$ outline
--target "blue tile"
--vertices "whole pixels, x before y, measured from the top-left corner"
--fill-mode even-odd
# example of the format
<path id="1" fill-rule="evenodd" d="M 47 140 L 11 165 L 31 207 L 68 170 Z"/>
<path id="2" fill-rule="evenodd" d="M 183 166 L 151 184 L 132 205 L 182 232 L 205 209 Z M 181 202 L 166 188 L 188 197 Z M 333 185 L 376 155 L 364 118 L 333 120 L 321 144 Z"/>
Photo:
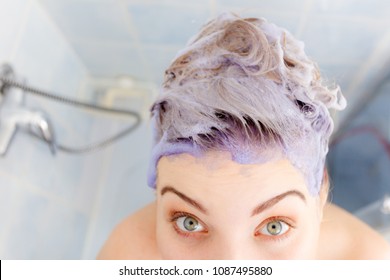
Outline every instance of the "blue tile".
<path id="1" fill-rule="evenodd" d="M 295 0 L 291 1 L 277 0 L 270 1 L 266 0 L 242 0 L 238 1 L 232 0 L 217 0 L 217 5 L 218 5 L 227 9 L 231 9 L 236 8 L 241 10 L 245 12 L 245 10 L 255 9 L 266 12 L 273 11 L 273 12 L 286 13 L 286 12 L 291 13 L 301 13 L 305 6 L 308 1 L 302 0 Z M 259 17 L 263 17 L 262 15 L 258 15 Z"/>
<path id="2" fill-rule="evenodd" d="M 145 64 L 141 58 L 139 50 L 134 45 L 128 44 L 95 43 L 75 41 L 76 42 L 72 42 L 76 51 L 83 60 L 92 76 L 111 78 L 121 75 L 130 75 L 140 79 L 144 79 L 146 74 Z"/>
<path id="3" fill-rule="evenodd" d="M 163 81 L 165 71 L 176 56 L 180 48 L 181 47 L 165 49 L 161 47 L 157 46 L 145 46 L 143 50 L 149 66 L 152 72 L 152 78 L 156 85 L 160 86 Z"/>
<path id="4" fill-rule="evenodd" d="M 81 179 L 84 168 L 84 159 L 80 156 L 69 155 L 59 152 L 55 157 L 51 154 L 47 147 L 37 146 L 37 147 L 33 154 L 30 170 L 26 172 L 25 177 L 30 184 L 54 196 L 59 197 L 71 206 L 76 196 L 78 188 L 80 188 Z M 35 162 L 39 162 L 39 164 L 34 164 Z"/>
<path id="5" fill-rule="evenodd" d="M 388 16 L 390 12 L 390 6 L 388 1 L 384 0 L 375 0 L 371 1 L 359 0 L 345 0 L 343 1 L 313 1 L 313 12 L 320 14 L 329 14 L 343 16 L 351 16 L 365 18 L 371 18 L 375 20 L 381 19 L 384 20 L 388 20 Z"/>
<path id="6" fill-rule="evenodd" d="M 12 52 L 15 45 L 18 34 L 18 32 L 22 26 L 23 19 L 22 17 L 26 14 L 22 12 L 26 9 L 27 0 L 7 0 L 0 2 L 0 42 L 1 40 L 0 49 L 0 62 L 10 62 Z"/>
<path id="7" fill-rule="evenodd" d="M 211 16 L 210 11 L 205 7 L 195 7 L 190 9 L 185 6 L 173 6 L 156 4 L 151 6 L 129 4 L 128 9 L 130 16 L 142 43 L 151 44 L 162 44 L 179 45 L 184 46 L 186 42 L 190 39 Z"/>
<path id="8" fill-rule="evenodd" d="M 331 161 L 334 156 L 331 172 L 332 183 L 333 187 L 332 192 L 333 202 L 352 212 L 357 210 L 362 207 L 381 198 L 386 190 L 384 174 L 380 172 L 380 157 L 383 156 L 383 151 L 374 143 L 368 139 L 364 140 L 363 136 L 349 140 L 342 144 L 331 152 L 329 156 Z M 372 148 L 368 149 L 362 149 L 362 147 L 367 147 L 368 144 Z M 389 168 L 389 163 L 386 167 Z M 352 192 L 354 195 L 350 196 Z"/>
<path id="9" fill-rule="evenodd" d="M 318 65 L 322 76 L 325 83 L 331 86 L 336 84 L 341 87 L 342 92 L 346 91 L 353 80 L 354 76 L 353 76 L 355 72 L 359 65 L 349 64 L 344 64 L 338 63 L 333 65 L 325 63 L 322 63 Z"/>
<path id="10" fill-rule="evenodd" d="M 327 18 L 317 18 L 314 16 L 309 17 L 307 25 L 302 35 L 302 39 L 305 43 L 305 47 L 306 53 L 320 64 L 341 64 L 345 65 L 350 63 L 363 65 L 365 63 L 380 37 L 381 33 L 381 29 L 375 29 L 363 23 L 356 22 L 352 22 L 343 19 L 335 20 L 330 20 Z"/>
<path id="11" fill-rule="evenodd" d="M 67 55 L 63 45 L 67 43 L 53 26 L 44 12 L 39 6 L 33 4 L 31 12 L 27 21 L 26 28 L 21 38 L 20 44 L 17 51 L 14 63 L 15 71 L 29 82 L 43 89 L 50 89 L 51 81 L 55 75 L 55 71 L 53 71 L 59 64 L 63 62 L 65 56 Z"/>
<path id="12" fill-rule="evenodd" d="M 134 212 L 146 204 L 154 200 L 154 192 L 146 185 L 146 177 L 149 159 L 151 144 L 151 134 L 147 125 L 143 124 L 140 128 L 124 140 L 112 147 L 112 152 L 110 161 L 108 165 L 108 169 L 104 171 L 107 175 L 102 183 L 104 187 L 102 191 L 96 212 L 97 218 L 94 230 L 89 241 L 90 246 L 88 248 L 86 258 L 94 258 L 98 252 L 115 225 L 128 215 Z"/>
<path id="13" fill-rule="evenodd" d="M 77 0 L 63 1 L 59 1 L 41 0 L 53 19 L 69 40 L 80 39 L 87 41 L 102 42 L 108 41 L 113 42 L 129 43 L 133 40 L 125 15 L 126 15 L 121 6 L 119 1 L 81 1 Z"/>
<path id="14" fill-rule="evenodd" d="M 4 258 L 9 259 L 76 259 L 80 258 L 88 221 L 84 216 L 65 207 L 55 202 L 39 196 L 24 192 L 21 201 L 19 201 L 19 207 L 13 215 L 14 219 L 11 226 L 11 231 L 4 249 Z"/>
<path id="15" fill-rule="evenodd" d="M 29 169 L 30 165 L 29 165 L 34 148 L 35 148 L 33 143 L 28 135 L 26 135 L 19 130 L 16 132 L 9 145 L 6 154 L 0 158 L 0 170 L 5 173 L 16 176 L 20 176 L 25 173 Z"/>
<path id="16" fill-rule="evenodd" d="M 98 217 L 90 241 L 90 245 L 88 249 L 86 258 L 95 258 L 104 242 L 111 232 L 116 224 L 129 215 L 155 199 L 154 194 L 152 190 L 146 186 L 146 173 L 148 160 L 142 160 L 132 161 L 132 163 L 126 163 L 126 161 L 118 161 L 116 165 L 109 172 L 103 193 L 101 201 L 99 201 L 99 206 L 96 213 Z M 114 155 L 113 163 L 117 160 Z M 119 164 L 122 168 L 118 169 Z"/>
<path id="17" fill-rule="evenodd" d="M 78 89 L 82 80 L 87 74 L 84 67 L 68 44 L 54 26 L 45 13 L 38 5 L 33 5 L 29 18 L 27 22 L 27 27 L 22 37 L 15 59 L 15 69 L 18 74 L 25 79 L 30 86 L 52 93 L 63 96 L 69 96 L 74 98 L 78 96 Z M 73 110 L 66 106 L 40 97 L 33 97 L 30 93 L 27 97 L 27 105 L 31 108 L 33 108 L 47 112 L 53 123 L 58 134 L 80 133 L 90 126 L 86 113 L 80 115 L 78 111 Z M 69 123 L 70 118 L 74 125 L 69 124 L 67 129 L 62 129 L 62 126 L 58 124 L 58 120 L 63 123 Z M 69 126 L 74 128 L 69 129 Z"/>
<path id="18" fill-rule="evenodd" d="M 378 135 L 388 139 L 388 122 L 390 115 L 390 111 L 388 105 L 390 96 L 385 86 L 382 92 L 375 98 L 370 100 L 368 104 L 353 121 L 349 127 L 356 129 L 360 128 L 359 133 L 353 134 L 345 138 L 335 146 L 331 147 L 329 155 L 329 159 L 330 167 L 332 171 L 331 175 L 334 186 L 333 194 L 334 202 L 351 211 L 355 211 L 383 197 L 384 194 L 389 192 L 390 188 L 390 174 L 388 171 L 390 167 L 390 159 L 383 146 Z M 362 130 L 361 127 L 371 127 L 378 132 L 373 134 L 370 130 Z"/>
<path id="19" fill-rule="evenodd" d="M 3 248 L 2 244 L 6 243 L 5 237 L 6 239 L 6 233 L 12 218 L 10 214 L 13 210 L 12 203 L 16 198 L 16 190 L 17 185 L 11 180 L 10 180 L 8 176 L 5 176 L 3 172 L 0 175 L 0 222 L 1 220 L 0 227 L 0 255 L 2 252 Z"/>
<path id="20" fill-rule="evenodd" d="M 77 99 L 83 98 L 82 94 L 83 93 L 79 91 L 81 82 L 87 77 L 88 73 L 85 66 L 81 60 L 70 46 L 68 42 L 63 42 L 62 46 L 61 44 L 56 47 L 63 49 L 63 54 L 58 64 L 54 65 L 52 69 L 53 73 L 51 82 L 50 83 L 50 90 L 58 93 L 64 96 Z"/>
<path id="21" fill-rule="evenodd" d="M 237 8 L 237 10 L 233 10 L 233 12 L 237 12 L 241 16 L 245 18 L 251 17 L 262 18 L 266 19 L 267 21 L 287 30 L 294 35 L 298 30 L 301 17 L 301 14 L 285 14 L 278 12 L 259 9 L 249 9 L 246 11 L 240 12 L 240 9 Z"/>

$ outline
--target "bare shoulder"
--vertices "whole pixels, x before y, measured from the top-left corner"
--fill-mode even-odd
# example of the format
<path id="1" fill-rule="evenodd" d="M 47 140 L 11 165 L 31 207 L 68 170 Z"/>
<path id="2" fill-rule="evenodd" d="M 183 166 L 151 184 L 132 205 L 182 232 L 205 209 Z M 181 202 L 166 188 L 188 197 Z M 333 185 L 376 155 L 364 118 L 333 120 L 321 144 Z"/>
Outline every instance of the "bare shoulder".
<path id="1" fill-rule="evenodd" d="M 135 213 L 129 216 L 116 226 L 101 250 L 97 258 L 100 259 L 159 259 L 156 248 L 155 227 L 155 219 L 156 207 L 155 202 L 149 204 Z"/>
<path id="2" fill-rule="evenodd" d="M 381 235 L 364 223 L 351 214 L 339 207 L 330 203 L 325 206 L 320 238 L 319 253 L 320 258 L 327 259 L 390 259 L 390 245 Z"/>

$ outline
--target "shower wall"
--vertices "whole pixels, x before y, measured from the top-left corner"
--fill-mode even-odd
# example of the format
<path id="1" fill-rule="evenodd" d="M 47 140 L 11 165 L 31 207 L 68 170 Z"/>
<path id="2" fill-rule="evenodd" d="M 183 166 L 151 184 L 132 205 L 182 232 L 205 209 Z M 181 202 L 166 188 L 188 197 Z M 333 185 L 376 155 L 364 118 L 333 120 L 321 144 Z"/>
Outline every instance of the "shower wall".
<path id="1" fill-rule="evenodd" d="M 0 158 L 0 259 L 94 259 L 114 226 L 127 216 L 155 198 L 153 191 L 146 188 L 146 175 L 151 142 L 149 123 L 144 120 L 141 125 L 130 135 L 108 147 L 94 152 L 80 155 L 70 155 L 59 151 L 54 157 L 47 145 L 18 130 L 5 157 Z M 0 63 L 6 62 L 12 65 L 17 75 L 26 79 L 29 85 L 57 94 L 90 102 L 97 102 L 101 96 L 101 90 L 95 88 L 91 82 L 98 78 L 90 76 L 84 64 L 55 23 L 38 0 L 0 0 Z M 50 116 L 59 143 L 67 146 L 78 147 L 97 142 L 119 131 L 129 124 L 129 120 L 90 112 L 84 112 L 72 107 L 30 95 L 26 95 L 26 106 L 43 110 Z M 123 100 L 112 100 L 112 104 L 102 104 L 108 106 L 121 106 L 125 109 L 133 109 L 141 102 L 147 107 L 145 101 L 133 102 L 134 98 L 127 103 Z"/>
<path id="2" fill-rule="evenodd" d="M 54 157 L 50 152 L 48 146 L 19 131 L 15 136 L 5 157 L 0 158 L 0 259 L 65 259 L 82 257 L 96 195 L 96 189 L 100 173 L 98 161 L 104 154 L 100 153 L 89 156 L 76 156 L 59 153 Z M 84 98 L 81 94 L 82 82 L 87 78 L 88 74 L 83 64 L 41 6 L 34 0 L 0 0 L 0 63 L 10 63 L 18 75 L 26 79 L 29 84 L 70 97 Z M 27 106 L 44 110 L 48 113 L 53 123 L 58 140 L 71 146 L 86 141 L 92 133 L 93 125 L 91 118 L 86 118 L 82 113 L 63 105 L 35 97 L 27 96 L 26 101 Z"/>

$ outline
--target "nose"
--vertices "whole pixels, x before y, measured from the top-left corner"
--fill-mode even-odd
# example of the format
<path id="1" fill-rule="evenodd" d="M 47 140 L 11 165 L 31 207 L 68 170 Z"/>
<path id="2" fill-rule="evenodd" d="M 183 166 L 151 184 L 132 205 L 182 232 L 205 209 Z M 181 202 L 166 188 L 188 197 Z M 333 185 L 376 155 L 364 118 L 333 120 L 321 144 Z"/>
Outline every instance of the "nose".
<path id="1" fill-rule="evenodd" d="M 261 254 L 257 250 L 256 245 L 252 243 L 250 239 L 245 241 L 241 239 L 229 240 L 225 239 L 218 242 L 214 242 L 215 246 L 211 246 L 210 248 L 213 252 L 209 255 L 213 255 L 213 259 L 230 260 L 250 260 L 262 258 Z"/>

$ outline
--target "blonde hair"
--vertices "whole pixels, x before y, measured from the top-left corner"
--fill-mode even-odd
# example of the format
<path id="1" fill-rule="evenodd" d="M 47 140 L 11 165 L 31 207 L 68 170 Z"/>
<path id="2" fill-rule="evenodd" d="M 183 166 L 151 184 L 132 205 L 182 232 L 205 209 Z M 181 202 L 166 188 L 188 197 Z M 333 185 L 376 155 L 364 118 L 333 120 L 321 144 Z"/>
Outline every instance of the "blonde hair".
<path id="1" fill-rule="evenodd" d="M 329 137 L 333 129 L 333 123 L 327 108 L 343 109 L 347 104 L 338 87 L 331 89 L 323 85 L 320 73 L 316 64 L 305 55 L 303 43 L 297 40 L 287 31 L 263 19 L 253 18 L 243 18 L 230 13 L 224 13 L 207 23 L 178 55 L 166 71 L 161 93 L 151 109 L 155 133 L 155 142 L 149 175 L 149 185 L 155 187 L 157 161 L 161 156 L 185 152 L 191 153 L 198 156 L 209 149 L 226 150 L 231 152 L 233 160 L 242 163 L 260 163 L 286 156 L 306 177 L 309 189 L 313 195 L 319 193 Z"/>

